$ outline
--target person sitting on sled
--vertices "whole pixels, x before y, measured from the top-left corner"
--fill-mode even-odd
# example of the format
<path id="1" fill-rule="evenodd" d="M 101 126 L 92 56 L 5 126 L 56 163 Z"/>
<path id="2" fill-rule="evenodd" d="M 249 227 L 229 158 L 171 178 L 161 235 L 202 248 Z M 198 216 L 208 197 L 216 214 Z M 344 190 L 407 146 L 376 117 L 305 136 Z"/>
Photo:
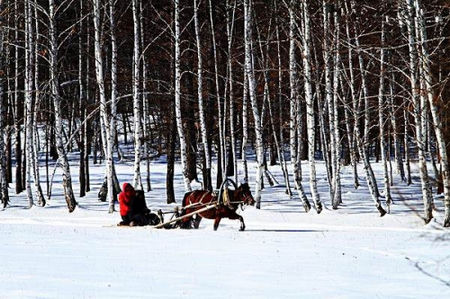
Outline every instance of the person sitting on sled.
<path id="1" fill-rule="evenodd" d="M 145 197 L 144 192 L 139 190 L 137 192 L 130 183 L 124 183 L 122 191 L 119 195 L 120 213 L 122 220 L 119 224 L 120 225 L 141 226 L 150 224 L 154 225 L 159 223 L 159 218 L 148 209 L 145 201 Z"/>

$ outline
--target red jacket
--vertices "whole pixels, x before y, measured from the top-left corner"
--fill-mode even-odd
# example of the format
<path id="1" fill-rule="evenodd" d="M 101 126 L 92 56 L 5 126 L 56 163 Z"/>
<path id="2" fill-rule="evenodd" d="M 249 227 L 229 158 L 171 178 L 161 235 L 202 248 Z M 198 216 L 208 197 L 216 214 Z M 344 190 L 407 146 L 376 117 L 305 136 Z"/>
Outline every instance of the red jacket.
<path id="1" fill-rule="evenodd" d="M 122 191 L 119 195 L 120 211 L 120 215 L 122 216 L 126 216 L 130 210 L 132 200 L 136 195 L 136 193 L 134 189 L 131 184 L 127 183 L 124 183 L 123 186 Z"/>

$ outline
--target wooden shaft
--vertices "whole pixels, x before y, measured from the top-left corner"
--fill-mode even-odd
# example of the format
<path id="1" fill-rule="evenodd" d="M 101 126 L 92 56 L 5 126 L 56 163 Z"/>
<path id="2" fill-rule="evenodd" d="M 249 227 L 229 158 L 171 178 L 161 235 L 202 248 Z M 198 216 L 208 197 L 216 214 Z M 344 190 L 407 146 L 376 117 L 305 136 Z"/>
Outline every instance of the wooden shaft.
<path id="1" fill-rule="evenodd" d="M 217 207 L 217 204 L 212 204 L 214 205 L 210 205 L 198 210 L 187 214 L 173 219 L 167 222 L 158 224 L 159 225 L 154 226 L 154 228 L 161 228 L 168 224 L 170 224 L 176 222 L 185 218 L 187 218 L 203 212 Z"/>

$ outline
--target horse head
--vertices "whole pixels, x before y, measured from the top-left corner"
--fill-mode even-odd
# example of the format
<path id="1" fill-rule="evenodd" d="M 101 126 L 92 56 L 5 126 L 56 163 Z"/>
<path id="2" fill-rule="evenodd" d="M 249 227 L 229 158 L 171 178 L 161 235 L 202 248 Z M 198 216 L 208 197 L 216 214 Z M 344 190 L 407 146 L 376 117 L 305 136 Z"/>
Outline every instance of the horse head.
<path id="1" fill-rule="evenodd" d="M 239 195 L 239 200 L 241 200 L 244 205 L 249 205 L 253 206 L 255 203 L 255 201 L 251 193 L 250 188 L 247 182 L 243 182 L 239 187 L 237 190 Z"/>

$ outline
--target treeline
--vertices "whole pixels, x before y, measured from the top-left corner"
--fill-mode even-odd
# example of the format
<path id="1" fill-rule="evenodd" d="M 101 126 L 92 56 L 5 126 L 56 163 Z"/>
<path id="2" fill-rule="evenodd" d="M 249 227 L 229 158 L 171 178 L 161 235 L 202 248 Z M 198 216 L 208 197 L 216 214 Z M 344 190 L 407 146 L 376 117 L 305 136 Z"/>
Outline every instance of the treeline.
<path id="1" fill-rule="evenodd" d="M 450 150 L 449 83 L 450 73 L 449 36 L 450 6 L 446 0 L 305 1 L 301 0 L 177 0 L 155 1 L 76 0 L 72 1 L 2 0 L 1 4 L 0 109 L 0 164 L 1 198 L 4 208 L 9 204 L 8 187 L 14 181 L 16 193 L 26 191 L 30 208 L 36 203 L 42 206 L 51 195 L 52 170 L 49 164 L 54 160 L 63 170 L 64 193 L 70 212 L 76 208 L 68 157 L 69 152 L 79 152 L 80 198 L 90 191 L 89 165 L 105 159 L 105 181 L 99 196 L 110 203 L 110 212 L 114 211 L 114 200 L 119 189 L 113 161 L 124 157 L 121 140 L 134 143 L 134 187 L 151 190 L 150 156 L 167 154 L 167 202 L 174 202 L 173 180 L 175 159 L 180 156 L 186 192 L 193 180 L 201 179 L 205 189 L 213 190 L 228 176 L 237 180 L 248 177 L 247 156 L 255 152 L 257 165 L 255 198 L 259 209 L 264 179 L 271 185 L 275 180 L 266 165 L 280 164 L 287 194 L 297 191 L 306 211 L 311 209 L 311 201 L 318 214 L 323 209 L 317 186 L 315 161 L 323 160 L 326 166 L 332 208 L 337 209 L 342 201 L 341 171 L 343 166 L 352 166 L 354 188 L 363 183 L 368 185 L 370 196 L 381 216 L 390 210 L 393 199 L 390 189 L 397 175 L 406 184 L 412 184 L 411 164 L 417 162 L 424 205 L 423 218 L 427 224 L 433 217 L 433 194 L 443 193 L 445 205 L 444 226 L 450 226 L 450 177 L 448 155 Z M 379 187 L 371 163 L 380 161 L 385 174 Z M 301 160 L 309 162 L 308 182 L 302 179 Z M 214 187 L 211 172 L 213 160 L 218 169 Z M 41 187 L 42 168 L 46 170 L 46 188 Z M 39 157 L 45 157 L 46 168 L 39 167 Z M 310 195 L 304 193 L 303 184 L 310 184 Z M 289 180 L 289 172 L 294 172 L 293 189 Z M 357 174 L 360 162 L 365 172 Z M 386 200 L 383 208 L 381 193 Z"/>

